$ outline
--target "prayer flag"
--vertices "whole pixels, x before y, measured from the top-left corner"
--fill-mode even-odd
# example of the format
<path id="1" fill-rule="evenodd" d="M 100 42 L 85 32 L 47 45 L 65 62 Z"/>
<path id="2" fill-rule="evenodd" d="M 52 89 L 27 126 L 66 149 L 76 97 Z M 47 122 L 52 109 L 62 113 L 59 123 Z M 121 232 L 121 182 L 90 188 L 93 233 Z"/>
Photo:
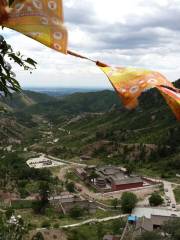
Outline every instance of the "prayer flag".
<path id="1" fill-rule="evenodd" d="M 12 8 L 8 8 L 7 0 L 1 0 L 0 5 L 0 15 L 1 13 L 0 22 L 1 25 L 12 29 L 17 31 L 42 43 L 43 44 L 60 52 L 67 54 L 67 31 L 63 24 L 63 13 L 62 0 L 15 0 L 11 7 Z"/>

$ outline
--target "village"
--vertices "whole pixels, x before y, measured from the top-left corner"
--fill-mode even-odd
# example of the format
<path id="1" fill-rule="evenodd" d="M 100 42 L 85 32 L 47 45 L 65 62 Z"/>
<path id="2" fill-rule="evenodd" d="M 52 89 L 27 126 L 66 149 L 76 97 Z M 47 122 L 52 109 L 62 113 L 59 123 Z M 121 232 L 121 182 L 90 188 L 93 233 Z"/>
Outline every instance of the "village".
<path id="1" fill-rule="evenodd" d="M 69 216 L 74 209 L 80 209 L 90 214 L 88 219 L 71 223 L 65 225 L 59 226 L 60 229 L 72 227 L 73 228 L 90 222 L 103 221 L 108 221 L 115 218 L 119 218 L 123 217 L 127 218 L 127 225 L 124 230 L 123 235 L 126 231 L 130 232 L 133 228 L 133 234 L 138 235 L 142 230 L 149 231 L 162 227 L 164 223 L 171 219 L 180 217 L 180 207 L 176 202 L 173 189 L 176 184 L 158 179 L 150 178 L 146 176 L 139 176 L 133 173 L 129 173 L 126 168 L 120 166 L 106 165 L 102 166 L 88 165 L 88 157 L 81 157 L 79 162 L 66 161 L 58 158 L 43 154 L 39 154 L 39 156 L 28 159 L 26 163 L 29 167 L 38 169 L 45 168 L 51 169 L 55 172 L 55 176 L 60 180 L 68 183 L 72 187 L 64 187 L 62 191 L 58 193 L 51 193 L 48 198 L 49 203 L 54 209 L 56 213 L 65 216 Z M 117 200 L 117 204 L 111 204 L 116 200 L 121 199 L 121 197 L 124 192 L 132 192 L 137 196 L 138 201 L 131 214 L 122 214 L 120 210 L 121 208 Z M 22 199 L 16 196 L 3 194 L 0 191 L 0 201 L 2 210 L 4 205 L 15 206 L 17 203 L 23 206 L 38 199 L 38 194 L 35 194 L 30 197 Z M 154 192 L 158 192 L 161 191 L 163 203 L 158 206 L 150 206 L 149 198 Z M 122 236 L 105 235 L 103 240 L 118 240 L 123 239 Z M 96 216 L 98 211 L 103 212 L 103 218 L 93 218 L 90 216 Z"/>

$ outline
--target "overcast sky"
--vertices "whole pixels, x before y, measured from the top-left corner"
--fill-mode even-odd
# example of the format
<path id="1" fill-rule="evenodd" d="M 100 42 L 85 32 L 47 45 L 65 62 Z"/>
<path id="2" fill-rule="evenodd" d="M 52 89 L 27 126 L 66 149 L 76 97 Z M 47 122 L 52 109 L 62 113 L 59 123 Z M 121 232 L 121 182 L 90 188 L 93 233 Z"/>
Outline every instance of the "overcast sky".
<path id="1" fill-rule="evenodd" d="M 180 78 L 180 0 L 95 0 L 64 0 L 64 11 L 65 23 L 69 32 L 69 49 L 74 50 L 95 59 L 117 66 L 129 66 L 140 67 L 159 71 L 164 74 L 172 81 Z M 19 50 L 24 54 L 35 59 L 38 63 L 38 68 L 31 75 L 26 72 L 20 71 L 16 72 L 17 78 L 23 86 L 32 86 L 85 87 L 99 87 L 108 88 L 110 85 L 107 79 L 95 65 L 90 62 L 69 56 L 66 56 L 48 48 L 18 33 L 6 29 L 0 32 L 8 38 L 8 42 L 17 50 Z"/>

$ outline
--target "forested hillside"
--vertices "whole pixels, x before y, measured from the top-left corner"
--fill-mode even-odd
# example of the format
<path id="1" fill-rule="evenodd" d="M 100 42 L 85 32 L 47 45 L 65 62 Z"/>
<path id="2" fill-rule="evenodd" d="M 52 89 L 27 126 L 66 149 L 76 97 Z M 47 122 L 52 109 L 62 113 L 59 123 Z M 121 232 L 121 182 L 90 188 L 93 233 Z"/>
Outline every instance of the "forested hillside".
<path id="1" fill-rule="evenodd" d="M 153 89 L 144 93 L 140 98 L 140 103 L 137 109 L 129 111 L 123 108 L 116 94 L 112 91 L 105 91 L 89 93 L 77 93 L 66 96 L 60 100 L 43 94 L 35 93 L 26 91 L 20 96 L 15 95 L 11 100 L 2 100 L 2 104 L 6 110 L 1 110 L 0 121 L 1 143 L 2 145 L 13 144 L 19 149 L 22 147 L 18 144 L 18 139 L 23 147 L 28 147 L 29 150 L 44 151 L 54 155 L 69 159 L 84 154 L 92 157 L 98 159 L 98 163 L 104 162 L 108 164 L 112 163 L 117 164 L 132 164 L 138 168 L 149 167 L 163 174 L 165 168 L 169 168 L 173 172 L 180 170 L 180 126 L 171 111 L 158 91 Z M 176 81 L 176 85 L 180 85 L 180 81 Z"/>

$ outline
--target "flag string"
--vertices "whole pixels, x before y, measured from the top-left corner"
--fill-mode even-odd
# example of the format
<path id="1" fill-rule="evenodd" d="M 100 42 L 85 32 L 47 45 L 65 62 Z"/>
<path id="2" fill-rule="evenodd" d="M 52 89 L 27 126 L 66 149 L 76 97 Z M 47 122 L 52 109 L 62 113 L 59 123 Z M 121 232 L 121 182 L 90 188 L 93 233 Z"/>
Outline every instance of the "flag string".
<path id="1" fill-rule="evenodd" d="M 95 63 L 97 66 L 104 67 L 110 67 L 108 65 L 99 61 L 94 60 L 88 57 L 81 55 L 70 50 L 67 50 L 67 53 L 72 56 L 84 59 L 88 60 Z"/>

